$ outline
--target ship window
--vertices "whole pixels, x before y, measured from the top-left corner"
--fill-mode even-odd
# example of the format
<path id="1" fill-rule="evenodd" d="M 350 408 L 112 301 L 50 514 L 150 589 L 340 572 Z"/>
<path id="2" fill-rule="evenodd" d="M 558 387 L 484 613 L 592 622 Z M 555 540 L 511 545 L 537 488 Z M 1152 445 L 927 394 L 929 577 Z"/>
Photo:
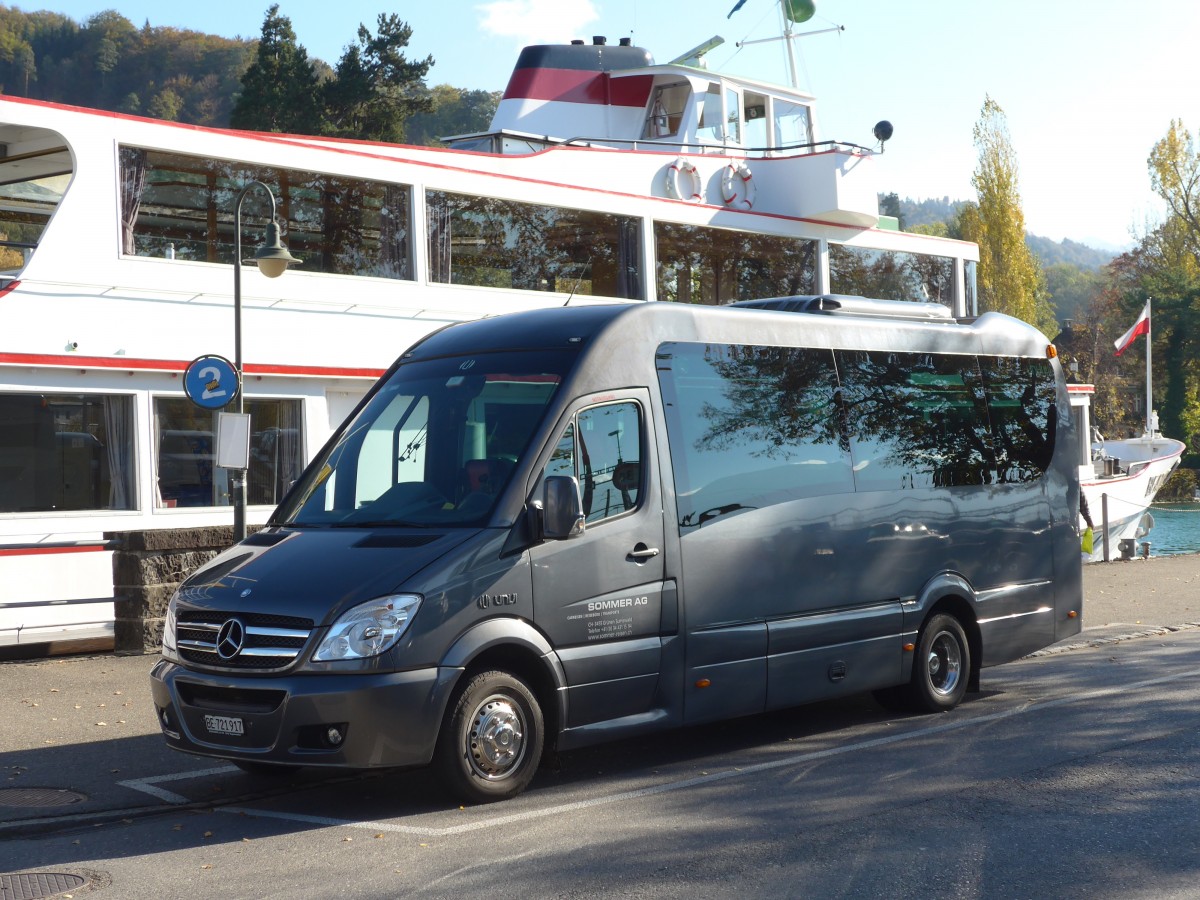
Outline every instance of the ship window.
<path id="1" fill-rule="evenodd" d="M 427 194 L 430 280 L 437 283 L 554 292 L 563 294 L 638 299 L 642 297 L 640 270 L 640 220 L 631 217 L 429 190 Z"/>
<path id="2" fill-rule="evenodd" d="M 226 506 L 231 504 L 231 470 L 215 466 L 216 412 L 200 409 L 184 398 L 156 398 L 155 403 L 155 439 L 157 483 L 157 506 L 167 508 Z M 247 504 L 252 505 L 277 505 L 303 468 L 303 443 L 301 427 L 301 400 L 247 399 L 244 406 L 251 420 L 250 463 L 247 475 Z"/>
<path id="3" fill-rule="evenodd" d="M 725 91 L 726 109 L 726 140 L 732 143 L 741 143 L 742 139 L 741 96 L 740 91 L 730 88 Z"/>
<path id="4" fill-rule="evenodd" d="M 408 186 L 124 147 L 120 151 L 121 183 L 122 252 L 126 254 L 225 263 L 233 262 L 237 200 L 242 189 L 256 179 L 267 185 L 276 197 L 278 219 L 285 228 L 287 249 L 302 261 L 304 271 L 411 280 L 411 190 Z M 246 194 L 242 204 L 243 254 L 250 257 L 262 236 L 270 206 L 264 190 L 255 187 Z"/>
<path id="5" fill-rule="evenodd" d="M 36 394 L 0 393 L 0 513 L 51 512 L 74 510 L 127 510 L 135 508 L 133 410 L 131 397 L 90 394 Z"/>
<path id="6" fill-rule="evenodd" d="M 697 139 L 704 142 L 722 143 L 724 139 L 724 124 L 720 88 L 718 83 L 709 83 L 706 93 L 702 97 L 702 101 L 699 128 L 697 130 Z"/>
<path id="7" fill-rule="evenodd" d="M 687 104 L 691 96 L 690 86 L 684 82 L 660 86 L 656 89 L 651 103 L 642 137 L 646 139 L 659 139 L 678 135 Z"/>
<path id="8" fill-rule="evenodd" d="M 657 262 L 657 296 L 659 300 L 714 305 L 755 298 L 816 293 L 816 241 L 657 221 L 654 226 Z"/>
<path id="9" fill-rule="evenodd" d="M 974 315 L 978 314 L 977 303 L 977 286 L 976 282 L 977 270 L 977 262 L 967 259 L 964 263 L 964 308 L 969 315 Z"/>
<path id="10" fill-rule="evenodd" d="M 945 257 L 854 247 L 829 243 L 830 276 L 830 292 L 904 301 L 936 302 L 951 305 L 954 293 L 954 259 Z"/>
<path id="11" fill-rule="evenodd" d="M 760 150 L 766 149 L 769 143 L 767 110 L 768 98 L 764 95 L 747 92 L 745 96 L 745 145 L 749 148 Z"/>
<path id="12" fill-rule="evenodd" d="M 790 147 L 812 143 L 812 125 L 808 107 L 802 104 L 775 98 L 773 104 L 775 137 L 774 144 L 778 147 Z"/>

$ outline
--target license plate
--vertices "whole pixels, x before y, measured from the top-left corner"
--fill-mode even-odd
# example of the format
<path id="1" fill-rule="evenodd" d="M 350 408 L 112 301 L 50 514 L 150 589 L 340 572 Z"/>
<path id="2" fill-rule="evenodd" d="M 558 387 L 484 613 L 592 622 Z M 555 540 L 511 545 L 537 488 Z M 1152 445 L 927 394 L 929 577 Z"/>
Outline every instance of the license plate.
<path id="1" fill-rule="evenodd" d="M 236 735 L 244 735 L 243 719 L 236 717 L 205 715 L 204 719 L 207 730 L 213 734 Z"/>

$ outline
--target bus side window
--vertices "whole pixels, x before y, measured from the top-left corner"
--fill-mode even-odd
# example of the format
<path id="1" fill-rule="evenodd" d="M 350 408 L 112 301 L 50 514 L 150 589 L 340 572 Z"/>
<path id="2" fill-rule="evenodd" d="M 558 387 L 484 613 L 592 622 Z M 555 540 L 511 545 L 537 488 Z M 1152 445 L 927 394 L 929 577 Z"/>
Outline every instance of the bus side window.
<path id="1" fill-rule="evenodd" d="M 636 508 L 643 484 L 641 461 L 642 442 L 639 409 L 637 403 L 625 402 L 590 408 L 577 413 L 576 422 L 567 426 L 546 467 L 545 475 L 572 475 L 578 479 L 587 523 L 592 524 Z"/>

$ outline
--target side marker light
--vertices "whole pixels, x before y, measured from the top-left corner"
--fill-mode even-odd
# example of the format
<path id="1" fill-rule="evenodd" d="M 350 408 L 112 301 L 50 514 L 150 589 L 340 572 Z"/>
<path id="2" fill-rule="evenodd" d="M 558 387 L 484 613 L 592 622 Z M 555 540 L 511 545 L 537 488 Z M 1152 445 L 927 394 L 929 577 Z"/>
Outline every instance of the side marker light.
<path id="1" fill-rule="evenodd" d="M 704 678 L 695 682 L 695 686 L 698 688 L 705 688 L 710 687 L 711 683 L 710 679 Z"/>

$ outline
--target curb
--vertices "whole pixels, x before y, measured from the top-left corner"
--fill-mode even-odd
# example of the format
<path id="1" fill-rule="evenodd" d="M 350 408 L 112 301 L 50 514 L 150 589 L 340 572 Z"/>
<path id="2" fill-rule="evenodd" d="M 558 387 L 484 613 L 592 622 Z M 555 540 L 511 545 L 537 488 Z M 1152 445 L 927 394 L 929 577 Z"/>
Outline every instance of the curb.
<path id="1" fill-rule="evenodd" d="M 1159 626 L 1144 630 L 1133 632 L 1125 632 L 1089 639 L 1085 638 L 1067 643 L 1056 644 L 1029 654 L 1025 658 L 1033 658 L 1082 649 L 1093 648 L 1145 637 L 1159 636 L 1186 630 L 1200 628 L 1200 622 L 1178 624 L 1177 625 Z"/>

